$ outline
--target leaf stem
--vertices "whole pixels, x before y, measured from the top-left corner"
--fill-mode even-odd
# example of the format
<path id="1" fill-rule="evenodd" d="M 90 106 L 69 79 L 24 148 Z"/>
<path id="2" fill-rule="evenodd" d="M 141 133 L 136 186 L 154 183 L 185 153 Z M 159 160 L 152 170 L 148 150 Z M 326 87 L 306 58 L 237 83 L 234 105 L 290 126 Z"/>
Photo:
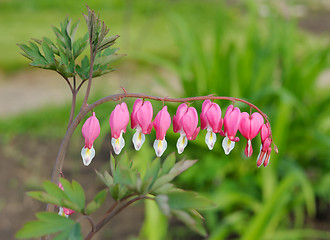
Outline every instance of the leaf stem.
<path id="1" fill-rule="evenodd" d="M 72 95 L 72 100 L 71 109 L 69 121 L 68 125 L 68 129 L 71 126 L 74 116 L 76 101 L 77 91 L 75 90 L 73 90 Z"/>
<path id="2" fill-rule="evenodd" d="M 138 196 L 134 198 L 121 205 L 121 206 L 113 211 L 111 211 L 109 215 L 108 211 L 104 216 L 97 224 L 95 227 L 94 231 L 90 231 L 88 235 L 85 238 L 85 240 L 89 240 L 106 224 L 114 217 L 127 207 L 133 203 L 139 200 L 144 199 L 152 199 L 152 198 L 145 196 Z M 116 202 L 119 203 L 121 202 Z"/>
<path id="3" fill-rule="evenodd" d="M 95 230 L 95 225 L 93 221 L 90 216 L 86 215 L 81 216 L 78 220 L 77 218 L 77 222 L 79 222 L 84 219 L 87 219 L 89 222 L 91 226 L 91 232 L 94 232 Z"/>

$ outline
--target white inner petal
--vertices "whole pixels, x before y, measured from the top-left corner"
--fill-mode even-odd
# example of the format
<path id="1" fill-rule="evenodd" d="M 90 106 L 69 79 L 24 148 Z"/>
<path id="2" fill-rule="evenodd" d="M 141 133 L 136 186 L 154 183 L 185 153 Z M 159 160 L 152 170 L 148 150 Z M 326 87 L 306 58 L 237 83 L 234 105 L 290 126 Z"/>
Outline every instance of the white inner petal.
<path id="1" fill-rule="evenodd" d="M 230 140 L 227 136 L 223 139 L 222 144 L 222 146 L 224 150 L 226 155 L 228 155 L 234 147 L 235 146 L 235 142 Z"/>
<path id="2" fill-rule="evenodd" d="M 157 138 L 154 142 L 153 146 L 155 150 L 155 152 L 157 156 L 157 157 L 161 157 L 164 152 L 165 151 L 167 147 L 167 143 L 165 139 L 165 138 L 162 140 L 157 140 Z"/>
<path id="3" fill-rule="evenodd" d="M 216 134 L 213 132 L 208 130 L 206 135 L 205 137 L 205 141 L 209 149 L 212 150 L 216 141 L 217 137 L 216 139 Z"/>
<path id="4" fill-rule="evenodd" d="M 68 215 L 65 214 L 63 208 L 64 207 L 59 207 L 59 211 L 58 215 L 63 216 L 67 218 L 68 218 Z"/>
<path id="5" fill-rule="evenodd" d="M 251 154 L 251 140 L 250 139 L 247 141 L 248 145 L 248 156 L 252 155 Z"/>
<path id="6" fill-rule="evenodd" d="M 264 167 L 267 167 L 269 163 L 269 161 L 271 154 L 268 156 L 268 161 L 265 162 L 266 158 L 266 154 L 263 160 Z"/>
<path id="7" fill-rule="evenodd" d="M 121 151 L 125 145 L 125 141 L 122 135 L 123 135 L 123 131 L 122 131 L 119 137 L 120 138 L 114 139 L 116 138 L 111 138 L 111 143 L 113 147 L 114 151 L 117 155 L 120 154 Z"/>
<path id="8" fill-rule="evenodd" d="M 265 160 L 266 154 L 264 154 L 262 161 L 259 166 L 258 165 L 258 160 L 261 154 L 262 146 L 262 144 L 261 144 L 259 153 L 257 159 L 257 165 L 259 167 L 263 164 Z"/>
<path id="9" fill-rule="evenodd" d="M 145 135 L 140 131 L 142 130 L 137 128 L 135 134 L 134 134 L 132 139 L 134 146 L 137 151 L 140 150 L 141 147 L 145 141 Z"/>
<path id="10" fill-rule="evenodd" d="M 177 146 L 178 152 L 180 155 L 184 150 L 188 143 L 188 141 L 185 134 L 180 134 L 180 136 L 177 142 Z"/>
<path id="11" fill-rule="evenodd" d="M 95 156 L 95 150 L 93 146 L 92 145 L 91 149 L 86 148 L 82 148 L 81 152 L 82 160 L 83 158 L 83 163 L 86 167 L 87 166 L 91 163 L 92 160 Z"/>

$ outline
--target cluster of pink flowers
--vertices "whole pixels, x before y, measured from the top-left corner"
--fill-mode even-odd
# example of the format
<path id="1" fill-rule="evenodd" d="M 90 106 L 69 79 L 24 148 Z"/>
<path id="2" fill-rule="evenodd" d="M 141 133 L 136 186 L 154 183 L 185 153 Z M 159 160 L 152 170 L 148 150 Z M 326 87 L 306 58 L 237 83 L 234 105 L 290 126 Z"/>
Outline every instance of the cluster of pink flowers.
<path id="1" fill-rule="evenodd" d="M 230 153 L 239 139 L 236 135 L 238 130 L 247 140 L 247 144 L 244 152 L 247 157 L 251 156 L 253 152 L 251 140 L 260 133 L 262 143 L 259 155 L 257 159 L 257 166 L 268 166 L 271 150 L 271 146 L 272 140 L 270 127 L 268 123 L 264 124 L 264 118 L 260 113 L 255 112 L 251 115 L 246 112 L 241 112 L 240 109 L 231 105 L 227 109 L 224 118 L 221 118 L 221 109 L 219 105 L 209 100 L 205 100 L 202 106 L 201 119 L 201 127 L 198 127 L 198 113 L 194 107 L 189 107 L 186 103 L 182 103 L 178 108 L 173 118 L 173 129 L 175 133 L 179 132 L 180 136 L 177 142 L 178 153 L 181 154 L 187 145 L 189 140 L 195 140 L 201 128 L 202 130 L 206 129 L 207 133 L 205 137 L 205 141 L 209 149 L 212 150 L 217 139 L 216 134 L 217 133 L 224 137 L 222 142 L 222 146 L 226 155 Z M 126 131 L 130 119 L 131 121 L 131 128 L 136 130 L 132 140 L 136 150 L 140 150 L 145 140 L 145 135 L 150 134 L 153 127 L 156 131 L 156 139 L 153 145 L 155 152 L 158 157 L 162 156 L 167 146 L 165 135 L 171 124 L 171 118 L 165 106 L 159 111 L 153 121 L 153 108 L 150 102 L 137 99 L 134 104 L 132 114 L 130 116 L 126 103 L 122 102 L 115 107 L 110 116 L 109 122 L 111 130 L 111 143 L 116 154 L 119 154 L 125 145 L 125 141 L 123 135 Z M 81 152 L 84 164 L 88 166 L 95 155 L 95 151 L 93 147 L 93 143 L 100 133 L 100 125 L 93 111 L 93 116 L 88 118 L 82 128 L 82 133 L 85 139 L 85 145 Z"/>

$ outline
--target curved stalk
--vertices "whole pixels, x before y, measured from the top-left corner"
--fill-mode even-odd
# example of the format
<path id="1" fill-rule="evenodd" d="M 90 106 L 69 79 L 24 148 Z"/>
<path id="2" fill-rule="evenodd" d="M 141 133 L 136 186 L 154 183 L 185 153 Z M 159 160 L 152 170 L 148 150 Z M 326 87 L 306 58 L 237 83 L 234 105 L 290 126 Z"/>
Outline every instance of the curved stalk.
<path id="1" fill-rule="evenodd" d="M 85 240 L 89 240 L 106 224 L 114 217 L 127 207 L 133 203 L 139 200 L 144 199 L 152 199 L 152 198 L 145 196 L 138 196 L 128 201 L 124 204 L 122 205 L 118 208 L 113 211 L 109 212 L 109 213 L 107 212 L 103 218 L 98 222 L 94 229 L 94 231 L 90 231 L 88 235 L 85 238 Z"/>
<path id="2" fill-rule="evenodd" d="M 270 124 L 267 115 L 261 111 L 258 107 L 251 103 L 242 99 L 232 97 L 216 96 L 210 95 L 206 96 L 202 96 L 183 98 L 166 98 L 155 96 L 147 95 L 139 93 L 123 93 L 121 94 L 117 94 L 108 96 L 101 99 L 89 105 L 87 105 L 83 108 L 81 110 L 71 124 L 66 133 L 63 140 L 58 153 L 52 175 L 52 181 L 57 183 L 61 172 L 62 172 L 62 168 L 67 149 L 71 138 L 73 133 L 80 122 L 87 113 L 96 107 L 106 102 L 112 101 L 116 101 L 120 100 L 124 98 L 140 98 L 153 100 L 157 101 L 168 102 L 184 102 L 206 100 L 226 100 L 236 102 L 234 101 L 242 102 L 253 108 L 261 114 L 264 118 L 266 122 Z"/>

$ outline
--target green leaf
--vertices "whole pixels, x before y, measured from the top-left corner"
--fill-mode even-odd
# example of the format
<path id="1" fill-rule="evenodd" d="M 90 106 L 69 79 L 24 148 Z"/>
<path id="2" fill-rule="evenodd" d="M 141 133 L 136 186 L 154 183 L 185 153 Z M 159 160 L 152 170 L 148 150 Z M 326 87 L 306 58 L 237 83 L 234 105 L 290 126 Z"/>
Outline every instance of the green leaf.
<path id="1" fill-rule="evenodd" d="M 110 168 L 113 179 L 115 184 L 119 182 L 118 179 L 116 171 L 116 165 L 115 158 L 112 156 L 110 156 Z"/>
<path id="2" fill-rule="evenodd" d="M 41 45 L 42 48 L 46 59 L 48 63 L 53 64 L 55 63 L 54 58 L 54 56 L 55 58 L 54 53 L 48 44 L 44 41 L 43 41 Z"/>
<path id="3" fill-rule="evenodd" d="M 89 60 L 87 56 L 86 56 L 82 59 L 81 64 L 81 66 L 77 65 L 76 66 L 76 71 L 82 80 L 88 79 L 89 77 L 89 69 L 90 64 Z"/>
<path id="4" fill-rule="evenodd" d="M 120 199 L 119 196 L 119 185 L 118 183 L 116 184 L 112 185 L 114 186 L 109 187 L 109 190 L 112 197 L 115 201 L 118 201 Z"/>
<path id="5" fill-rule="evenodd" d="M 59 51 L 60 56 L 61 60 L 60 58 L 60 63 L 64 65 L 68 65 L 69 64 L 69 60 L 67 55 L 61 48 Z"/>
<path id="6" fill-rule="evenodd" d="M 94 197 L 93 201 L 90 202 L 87 206 L 85 210 L 85 212 L 88 216 L 89 215 L 97 210 L 102 205 L 106 198 L 107 194 L 107 190 L 102 190 Z"/>
<path id="7" fill-rule="evenodd" d="M 147 178 L 151 178 L 150 185 L 147 190 L 150 190 L 153 184 L 156 180 L 159 173 L 160 167 L 160 160 L 161 159 L 157 158 L 153 160 L 150 167 L 147 171 L 145 176 L 144 181 L 149 179 Z"/>
<path id="8" fill-rule="evenodd" d="M 189 168 L 198 161 L 196 160 L 182 160 L 180 161 L 174 165 L 174 167 L 170 170 L 169 174 L 175 174 L 176 176 L 180 174 Z"/>
<path id="9" fill-rule="evenodd" d="M 74 40 L 75 36 L 76 33 L 79 26 L 79 21 L 80 23 L 79 19 L 77 22 L 73 23 L 71 27 L 70 26 L 70 30 L 69 34 L 71 38 L 72 42 Z"/>
<path id="10" fill-rule="evenodd" d="M 169 172 L 169 173 L 162 176 L 157 179 L 153 185 L 151 191 L 155 191 L 160 187 L 161 187 L 165 184 L 170 182 L 171 181 L 177 176 L 189 168 L 195 163 L 198 161 L 196 160 L 182 160 L 177 163 L 174 166 Z"/>
<path id="11" fill-rule="evenodd" d="M 59 51 L 55 44 L 48 38 L 47 37 L 43 37 L 43 38 L 42 42 L 46 42 L 51 49 L 54 53 L 54 54 L 59 55 Z"/>
<path id="12" fill-rule="evenodd" d="M 83 240 L 83 237 L 81 233 L 81 225 L 78 223 L 76 223 L 72 228 L 68 229 L 65 231 L 59 234 L 55 237 L 54 236 L 54 240 Z"/>
<path id="13" fill-rule="evenodd" d="M 62 207 L 63 207 L 79 212 L 83 213 L 83 211 L 78 204 L 75 203 L 69 200 L 64 199 L 59 203 L 61 204 L 57 204 Z"/>
<path id="14" fill-rule="evenodd" d="M 72 183 L 72 187 L 75 194 L 76 199 L 76 203 L 80 206 L 78 207 L 84 208 L 85 206 L 85 195 L 84 191 L 82 187 L 77 181 L 73 180 Z"/>
<path id="15" fill-rule="evenodd" d="M 59 199 L 44 192 L 36 191 L 30 191 L 32 192 L 28 192 L 27 195 L 39 201 L 56 205 L 60 205 L 60 201 Z"/>
<path id="16" fill-rule="evenodd" d="M 22 54 L 22 55 L 31 60 L 33 60 L 35 58 L 35 54 L 31 48 L 24 44 L 16 44 L 25 52 L 20 54 Z"/>
<path id="17" fill-rule="evenodd" d="M 59 188 L 59 186 L 50 181 L 45 181 L 43 184 L 44 188 L 48 194 L 49 194 L 55 197 L 60 200 L 62 199 L 66 199 L 68 198 L 67 196 L 62 189 Z"/>
<path id="18" fill-rule="evenodd" d="M 168 155 L 163 164 L 161 169 L 161 173 L 162 175 L 167 174 L 174 165 L 175 164 L 176 156 L 175 158 L 175 153 L 172 153 Z"/>
<path id="19" fill-rule="evenodd" d="M 98 176 L 104 184 L 108 187 L 109 187 L 114 184 L 112 176 L 106 171 L 104 171 L 104 174 L 101 173 L 96 170 L 95 170 Z"/>
<path id="20" fill-rule="evenodd" d="M 170 212 L 169 199 L 167 195 L 157 195 L 155 198 L 157 204 L 160 209 L 163 213 L 164 215 L 169 216 L 170 216 Z"/>
<path id="21" fill-rule="evenodd" d="M 29 238 L 38 237 L 66 230 L 71 228 L 75 225 L 75 221 L 69 218 L 63 217 L 55 213 L 45 212 L 40 212 L 42 213 L 37 213 L 36 215 L 39 220 L 29 222 L 24 225 L 23 228 L 16 233 L 16 238 Z"/>
<path id="22" fill-rule="evenodd" d="M 85 34 L 84 37 L 79 39 L 73 43 L 73 56 L 75 60 L 82 52 L 83 52 L 86 47 L 88 43 L 88 34 Z"/>
<path id="23" fill-rule="evenodd" d="M 104 39 L 100 45 L 98 49 L 100 51 L 104 50 L 115 44 L 115 40 L 120 37 L 118 36 L 120 35 L 114 35 L 116 36 L 111 36 Z"/>
<path id="24" fill-rule="evenodd" d="M 109 186 L 113 184 L 113 179 L 111 175 L 106 171 L 104 173 L 104 178 L 107 186 Z"/>
<path id="25" fill-rule="evenodd" d="M 166 194 L 167 195 L 169 199 L 169 205 L 171 209 L 207 209 L 214 208 L 215 206 L 210 200 L 204 197 L 203 197 L 195 192 L 180 190 L 182 189 L 176 189 Z"/>
<path id="26" fill-rule="evenodd" d="M 176 216 L 177 218 L 183 222 L 192 230 L 204 237 L 208 236 L 205 228 L 203 225 L 203 222 L 199 214 L 197 214 L 193 212 L 188 213 L 187 211 L 179 210 L 171 210 L 172 214 Z"/>
<path id="27" fill-rule="evenodd" d="M 64 189 L 63 191 L 65 192 L 71 202 L 75 204 L 79 207 L 78 211 L 81 212 L 82 212 L 85 206 L 85 196 L 84 191 L 80 184 L 77 182 L 73 180 L 72 182 L 72 186 L 66 179 L 62 178 L 60 178 L 60 181 Z M 64 203 L 69 204 L 65 201 L 62 202 Z M 71 208 L 71 209 L 76 210 L 76 209 Z"/>
<path id="28" fill-rule="evenodd" d="M 65 40 L 63 34 L 62 36 L 62 32 L 57 28 L 58 27 L 52 26 L 53 32 L 54 32 L 56 36 L 59 41 L 58 44 L 59 42 L 61 46 L 65 48 Z"/>
<path id="29" fill-rule="evenodd" d="M 168 183 L 167 183 L 154 190 L 154 192 L 156 195 L 161 194 L 166 194 L 175 188 L 174 184 Z"/>

